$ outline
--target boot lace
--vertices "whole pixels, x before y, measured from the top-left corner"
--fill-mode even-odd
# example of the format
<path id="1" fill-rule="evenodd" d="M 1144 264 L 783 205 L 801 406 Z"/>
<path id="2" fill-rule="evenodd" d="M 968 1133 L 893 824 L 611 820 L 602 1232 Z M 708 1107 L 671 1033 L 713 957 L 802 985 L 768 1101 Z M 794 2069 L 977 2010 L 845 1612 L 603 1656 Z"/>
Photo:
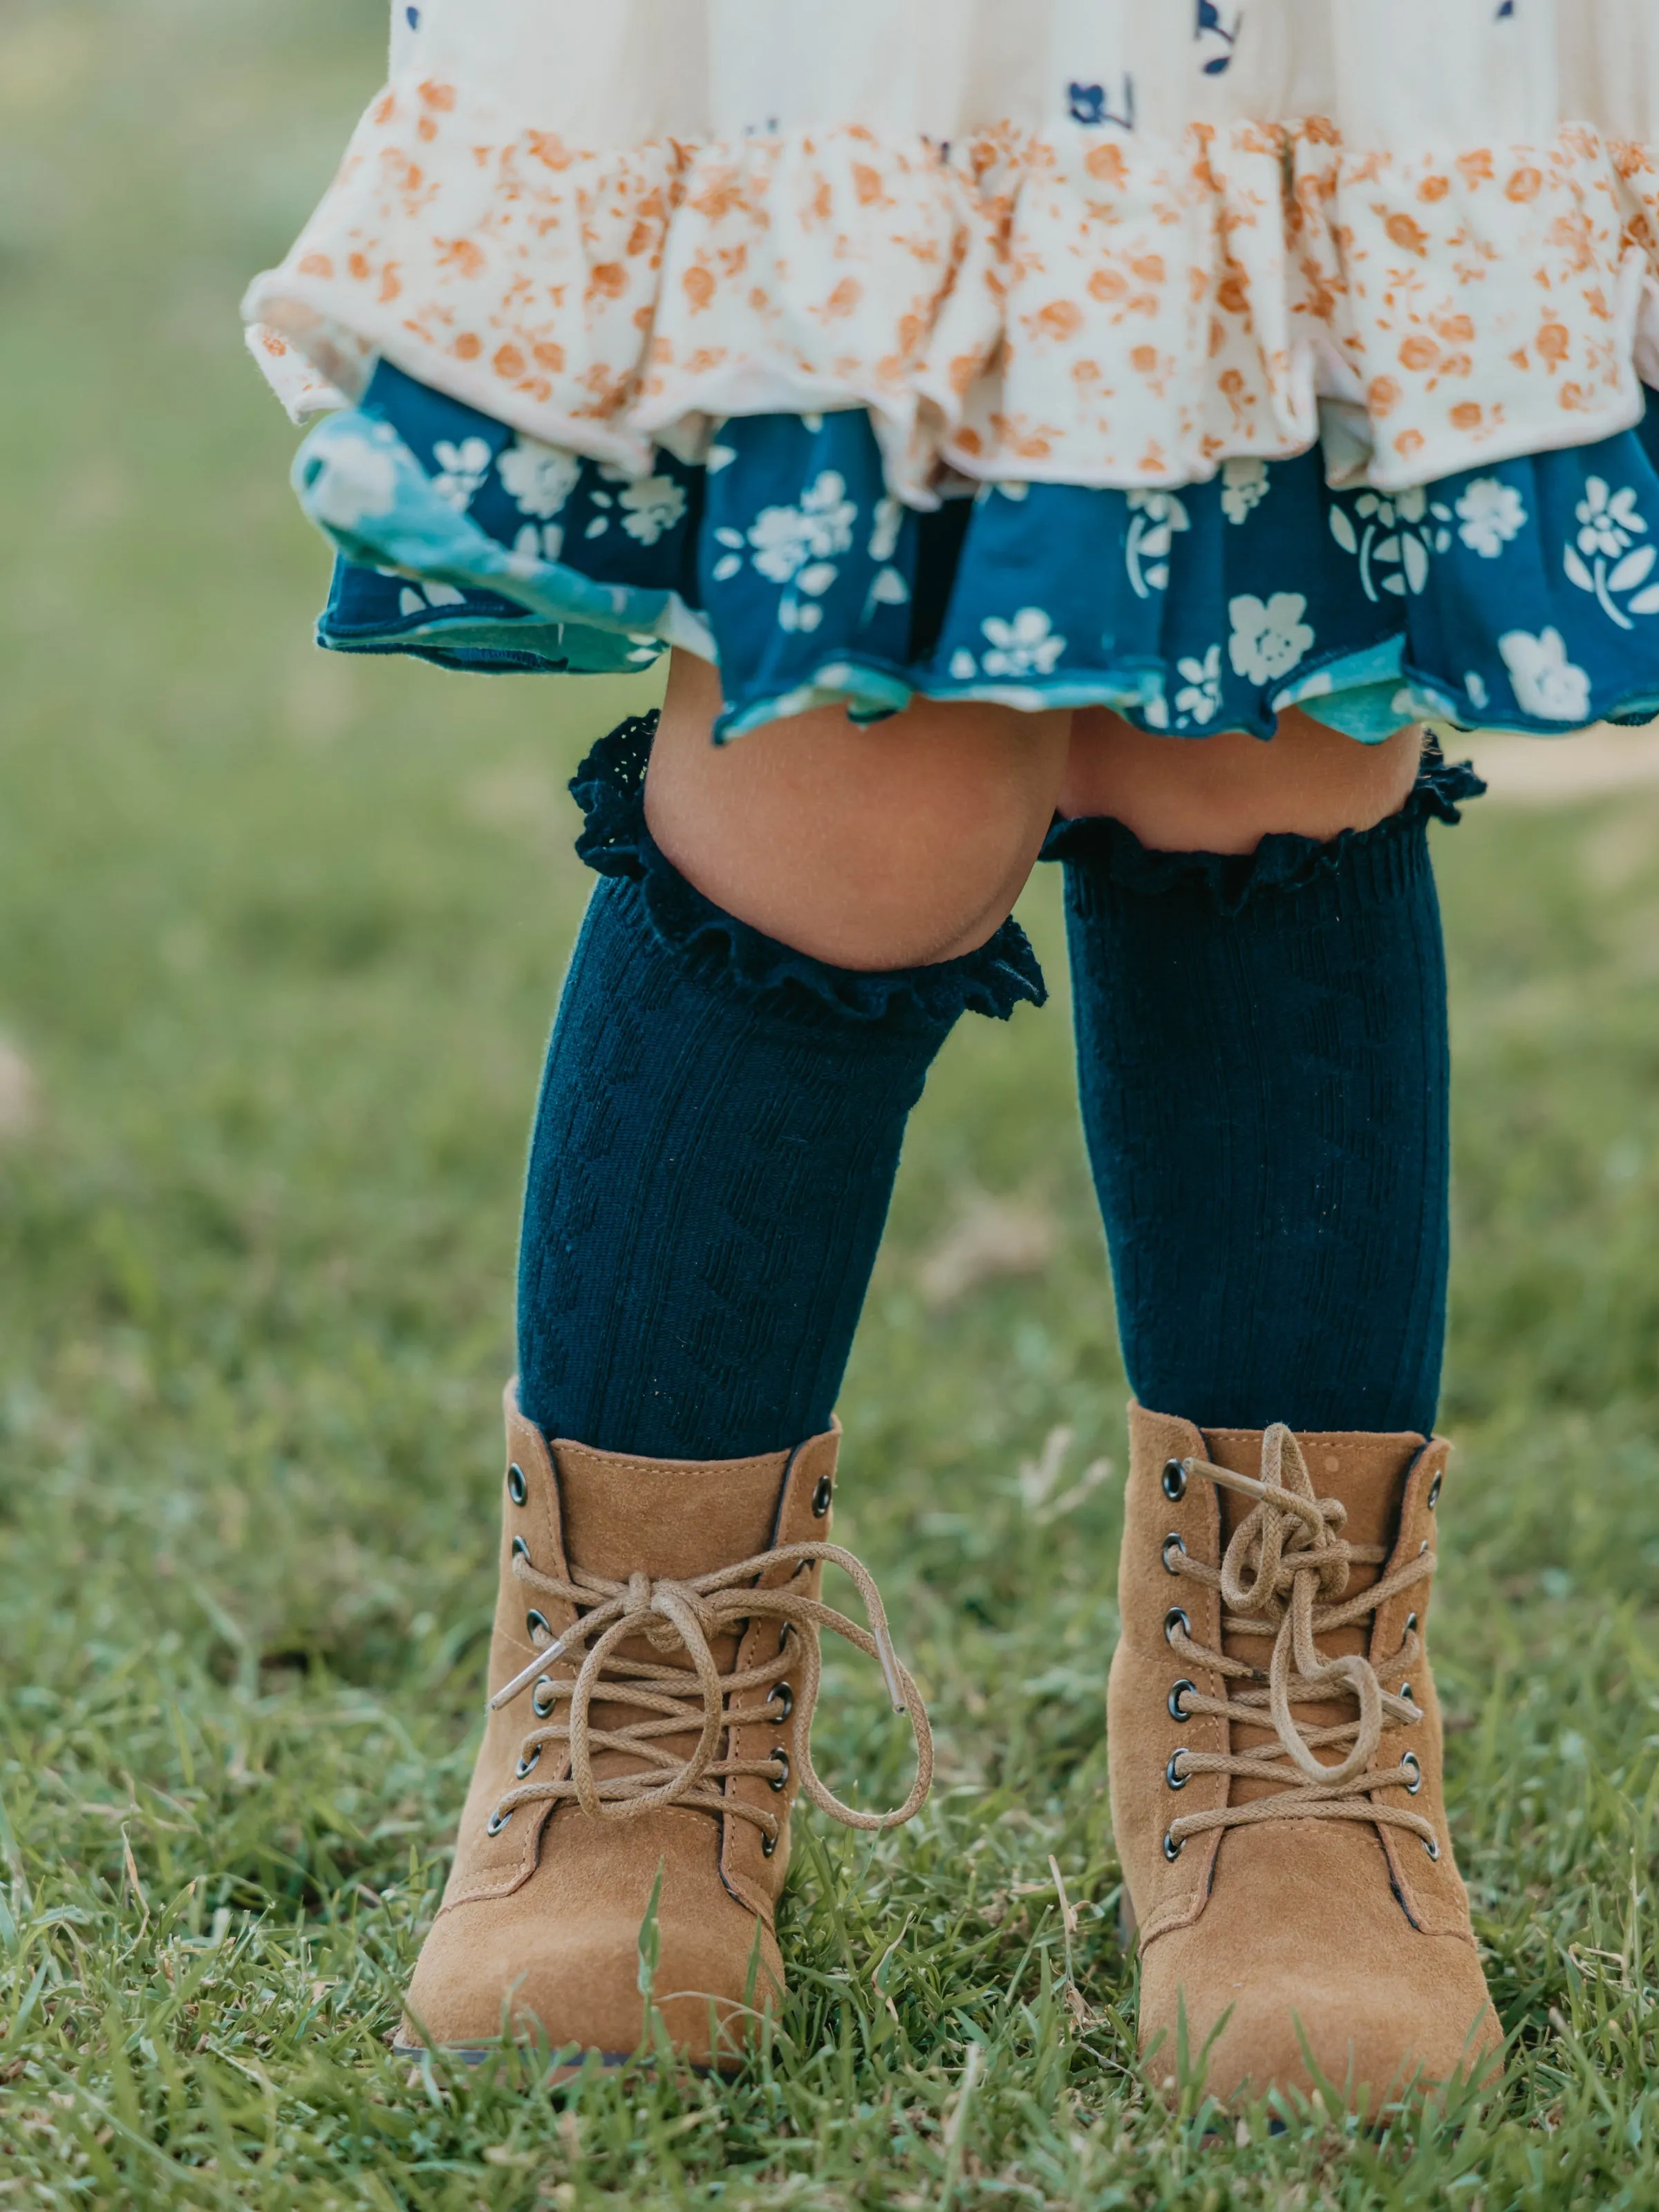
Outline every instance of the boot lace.
<path id="1" fill-rule="evenodd" d="M 917 1685 L 894 1650 L 881 1596 L 870 1573 L 853 1554 L 832 1544 L 800 1542 L 696 1578 L 608 1580 L 573 1569 L 563 1577 L 539 1572 L 522 1553 L 514 1559 L 514 1577 L 532 1591 L 574 1607 L 578 1619 L 561 1638 L 546 1640 L 532 1662 L 489 1700 L 495 1711 L 529 1691 L 538 1725 L 525 1737 L 517 1771 L 522 1785 L 501 1799 L 490 1825 L 496 1834 L 525 1804 L 574 1802 L 590 1819 L 615 1822 L 638 1820 L 666 1807 L 686 1807 L 746 1820 L 762 1830 L 763 1854 L 770 1857 L 782 1832 L 781 1814 L 724 1793 L 728 1777 L 762 1776 L 781 1794 L 794 1772 L 807 1798 L 827 1815 L 858 1831 L 884 1831 L 910 1820 L 930 1795 L 934 1764 L 930 1724 Z M 915 1783 L 902 1806 L 885 1814 L 864 1813 L 842 1802 L 821 1781 L 811 1761 L 810 1737 L 823 1673 L 817 1631 L 831 1631 L 880 1663 L 895 1711 L 908 1715 L 917 1754 Z M 757 1617 L 782 1623 L 776 1656 L 762 1663 L 721 1674 L 711 1645 Z M 868 1630 L 798 1587 L 816 1562 L 839 1566 L 854 1582 L 870 1625 Z M 763 1759 L 717 1756 L 723 1739 L 742 1726 L 791 1724 L 790 1745 Z M 549 1746 L 568 1747 L 568 1771 L 538 1783 L 528 1779 Z M 637 1712 L 639 1718 L 600 1729 L 592 1718 L 595 1702 Z M 596 1753 L 623 1753 L 637 1764 L 628 1772 L 595 1772 Z M 619 1647 L 641 1636 L 663 1658 L 660 1665 L 622 1655 Z M 697 1729 L 699 1741 L 688 1758 L 666 1748 L 663 1741 Z M 757 1588 L 757 1578 L 793 1562 L 790 1583 Z M 574 1679 L 550 1672 L 559 1660 L 582 1655 Z M 794 1668 L 797 1638 L 802 1680 L 798 1698 L 783 1678 Z"/>
<path id="2" fill-rule="evenodd" d="M 1165 1856 L 1172 1860 L 1194 1835 L 1270 1821 L 1312 1818 L 1360 1820 L 1409 1830 L 1437 1859 L 1440 1848 L 1431 1820 L 1413 1809 L 1374 1802 L 1371 1793 L 1401 1786 L 1415 1795 L 1423 1784 L 1420 1764 L 1409 1750 L 1390 1765 L 1383 1739 L 1422 1723 L 1407 1680 L 1397 1693 L 1385 1691 L 1371 1662 L 1358 1654 L 1329 1657 L 1318 1649 L 1318 1638 L 1367 1622 L 1382 1604 L 1432 1577 L 1437 1563 L 1426 1543 L 1419 1556 L 1352 1597 L 1345 1596 L 1353 1565 L 1384 1565 L 1386 1550 L 1350 1543 L 1342 1535 L 1347 1511 L 1338 1499 L 1317 1498 L 1301 1448 L 1281 1424 L 1266 1431 L 1260 1480 L 1194 1458 L 1179 1462 L 1185 1473 L 1255 1502 L 1229 1541 L 1218 1571 L 1194 1559 L 1175 1543 L 1165 1544 L 1164 1565 L 1171 1572 L 1221 1594 L 1226 1636 L 1273 1640 L 1267 1670 L 1195 1642 L 1185 1613 L 1175 1607 L 1165 1622 L 1173 1650 L 1194 1667 L 1226 1677 L 1228 1694 L 1212 1698 L 1182 1683 L 1172 1695 L 1170 1709 L 1181 1717 L 1207 1716 L 1273 1729 L 1279 1743 L 1248 1753 L 1176 1751 L 1168 1767 L 1171 1788 L 1203 1774 L 1278 1784 L 1278 1795 L 1176 1819 L 1164 1836 Z M 1358 1709 L 1353 1717 L 1326 1727 L 1303 1727 L 1291 1710 L 1297 1704 L 1350 1702 Z M 1414 1666 L 1425 1649 L 1413 1617 L 1389 1674 Z"/>

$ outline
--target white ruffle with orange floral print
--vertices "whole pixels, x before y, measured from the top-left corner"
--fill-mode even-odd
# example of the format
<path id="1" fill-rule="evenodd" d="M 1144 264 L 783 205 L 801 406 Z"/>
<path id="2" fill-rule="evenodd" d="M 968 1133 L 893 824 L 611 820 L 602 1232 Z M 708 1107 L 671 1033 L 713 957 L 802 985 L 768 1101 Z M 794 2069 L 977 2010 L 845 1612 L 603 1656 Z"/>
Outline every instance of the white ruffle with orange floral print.
<path id="1" fill-rule="evenodd" d="M 399 7 L 393 82 L 368 111 L 337 181 L 284 264 L 254 283 L 245 307 L 256 353 L 295 416 L 356 401 L 379 358 L 545 444 L 647 474 L 656 447 L 696 459 L 729 416 L 868 409 L 897 495 L 928 505 L 945 471 L 988 481 L 1171 487 L 1211 479 L 1230 459 L 1288 459 L 1326 434 L 1334 478 L 1396 491 L 1485 462 L 1595 441 L 1638 422 L 1659 365 L 1659 134 L 1639 106 L 1659 77 L 1659 8 L 1644 0 L 609 0 L 599 14 L 571 0 L 428 0 Z"/>

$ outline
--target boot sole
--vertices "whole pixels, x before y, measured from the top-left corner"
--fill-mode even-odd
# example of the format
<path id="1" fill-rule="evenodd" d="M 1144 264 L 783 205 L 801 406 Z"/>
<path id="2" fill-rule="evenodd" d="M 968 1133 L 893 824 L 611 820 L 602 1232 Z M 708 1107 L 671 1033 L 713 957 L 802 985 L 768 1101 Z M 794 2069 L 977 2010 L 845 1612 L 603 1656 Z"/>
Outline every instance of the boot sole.
<path id="1" fill-rule="evenodd" d="M 562 2086 L 580 2077 L 586 2064 L 595 2058 L 603 2070 L 620 2070 L 637 2063 L 635 2056 L 599 2051 L 584 2053 L 582 2059 L 556 2068 L 550 2077 L 550 2086 Z M 438 2046 L 438 2053 L 467 2066 L 479 2066 L 501 2052 L 501 2045 L 483 2046 L 458 2045 Z M 696 2077 L 732 2081 L 738 2079 L 738 2070 L 694 2063 L 690 2069 Z M 432 2054 L 428 2046 L 391 2045 L 391 2055 L 395 2058 L 417 2062 Z"/>

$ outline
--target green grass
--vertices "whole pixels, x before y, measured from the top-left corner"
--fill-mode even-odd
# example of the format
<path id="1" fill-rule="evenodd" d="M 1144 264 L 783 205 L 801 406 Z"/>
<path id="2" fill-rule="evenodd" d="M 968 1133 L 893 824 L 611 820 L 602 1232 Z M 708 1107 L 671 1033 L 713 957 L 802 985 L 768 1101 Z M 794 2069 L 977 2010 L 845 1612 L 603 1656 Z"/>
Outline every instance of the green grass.
<path id="1" fill-rule="evenodd" d="M 1147 2102 L 1133 2068 L 1133 1972 L 1119 1948 L 1101 1727 L 1119 1507 L 1110 1481 L 1051 1526 L 1024 1506 L 1020 1469 L 1066 1430 L 1062 1489 L 1120 1442 L 1123 1387 L 1076 1122 L 1064 1008 L 962 1030 L 921 1112 L 848 1398 L 847 1535 L 877 1568 L 939 1724 L 942 1786 L 915 1828 L 873 1846 L 811 1822 L 787 1910 L 795 1990 L 779 2051 L 728 2093 L 665 2072 L 590 2081 L 560 2100 L 515 2055 L 465 2077 L 395 2064 L 384 2041 L 440 1884 L 479 1711 L 520 1167 L 541 1046 L 585 892 L 562 785 L 580 745 L 642 693 L 453 682 L 411 666 L 325 663 L 307 642 L 325 564 L 283 488 L 292 437 L 238 349 L 238 289 L 298 226 L 378 68 L 377 0 L 0 0 L 0 1030 L 35 1082 L 27 1130 L 15 1056 L 0 1070 L 0 2207 L 1053 2206 L 1531 2208 L 1659 2203 L 1653 1913 L 1659 1735 L 1659 805 L 1477 815 L 1439 845 L 1455 960 L 1460 1242 L 1448 1425 L 1459 1437 L 1440 1622 L 1454 1820 L 1514 2064 L 1489 2114 L 1403 2119 L 1380 2142 L 1319 2120 L 1214 2141 Z M 1050 1237 L 1038 1272 L 939 1297 L 926 1263 L 988 1193 Z M 836 1662 L 820 1740 L 825 1773 L 873 1794 L 899 1780 L 902 1753 L 875 1682 Z M 1027 914 L 1052 975 L 1064 973 L 1053 881 Z M 1079 1910 L 1069 1962 L 1050 1855 Z"/>

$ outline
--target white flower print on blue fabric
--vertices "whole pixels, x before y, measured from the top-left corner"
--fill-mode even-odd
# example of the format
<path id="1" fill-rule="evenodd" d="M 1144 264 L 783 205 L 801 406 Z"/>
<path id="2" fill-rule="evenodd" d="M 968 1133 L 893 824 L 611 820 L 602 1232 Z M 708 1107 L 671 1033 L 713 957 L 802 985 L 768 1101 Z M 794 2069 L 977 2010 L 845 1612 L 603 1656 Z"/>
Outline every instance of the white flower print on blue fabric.
<path id="1" fill-rule="evenodd" d="M 521 436 L 500 454 L 496 465 L 501 482 L 522 515 L 540 521 L 549 521 L 563 511 L 580 481 L 582 464 L 575 454 Z"/>
<path id="2" fill-rule="evenodd" d="M 1456 502 L 1454 511 L 1461 526 L 1458 534 L 1464 544 L 1485 559 L 1497 558 L 1526 526 L 1529 518 L 1521 494 L 1513 485 L 1489 477 L 1473 481 Z"/>
<path id="3" fill-rule="evenodd" d="M 1182 500 L 1173 493 L 1159 490 L 1137 490 L 1128 493 L 1127 503 L 1132 518 L 1125 549 L 1129 580 L 1137 595 L 1144 599 L 1169 588 L 1170 561 L 1175 535 L 1190 529 L 1190 517 Z"/>
<path id="4" fill-rule="evenodd" d="M 493 459 L 492 449 L 487 441 L 476 435 L 455 443 L 440 441 L 433 447 L 439 471 L 431 480 L 437 495 L 460 514 L 465 512 L 489 475 Z"/>
<path id="5" fill-rule="evenodd" d="M 1220 506 L 1228 523 L 1242 526 L 1271 489 L 1271 479 L 1267 463 L 1259 458 L 1242 457 L 1228 460 L 1223 466 Z"/>
<path id="6" fill-rule="evenodd" d="M 395 433 L 380 425 L 369 436 L 346 434 L 336 436 L 319 455 L 319 465 L 308 474 L 303 494 L 307 512 L 321 525 L 344 532 L 355 532 L 362 522 L 386 517 L 394 512 L 400 496 Z"/>
<path id="7" fill-rule="evenodd" d="M 1234 598 L 1229 605 L 1232 627 L 1229 653 L 1233 668 L 1241 678 L 1261 687 L 1274 684 L 1299 665 L 1316 642 L 1316 632 L 1304 619 L 1307 611 L 1306 597 L 1298 593 L 1278 592 L 1266 601 L 1249 593 Z"/>
<path id="8" fill-rule="evenodd" d="M 1206 726 L 1221 708 L 1223 678 L 1220 644 L 1210 647 L 1202 660 L 1185 657 L 1177 662 L 1177 671 L 1186 687 L 1176 692 L 1175 708 L 1176 715 L 1200 726 Z"/>
<path id="9" fill-rule="evenodd" d="M 1647 536 L 1649 526 L 1638 509 L 1636 490 L 1627 487 L 1613 492 L 1602 477 L 1593 476 L 1585 479 L 1585 496 L 1575 508 L 1579 528 L 1577 544 L 1564 548 L 1564 564 L 1568 579 L 1577 586 L 1593 594 L 1605 614 L 1620 629 L 1633 629 L 1633 617 L 1647 617 L 1659 611 L 1659 585 L 1647 585 L 1659 553 L 1653 544 L 1637 546 L 1636 538 Z"/>
<path id="10" fill-rule="evenodd" d="M 769 580 L 787 586 L 810 566 L 831 562 L 851 550 L 859 508 L 848 496 L 845 479 L 838 471 L 826 471 L 805 490 L 798 507 L 774 506 L 763 510 L 746 534 L 755 568 Z M 721 544 L 736 532 L 719 532 Z"/>
<path id="11" fill-rule="evenodd" d="M 1001 681 L 1052 676 L 1067 647 L 1068 639 L 1054 632 L 1050 616 L 1040 608 L 1030 607 L 1020 610 L 1012 619 L 988 617 L 980 625 L 989 647 L 978 659 L 963 647 L 953 655 L 950 669 L 953 681 L 971 683 L 982 672 L 986 678 Z"/>
<path id="12" fill-rule="evenodd" d="M 532 575 L 542 562 L 556 563 L 562 558 L 565 532 L 562 526 L 554 521 L 542 525 L 526 524 L 517 535 L 509 564 L 514 572 L 522 576 Z"/>
<path id="13" fill-rule="evenodd" d="M 1516 697 L 1522 711 L 1536 718 L 1583 726 L 1590 718 L 1591 686 L 1588 672 L 1571 662 L 1562 635 L 1551 626 L 1536 635 L 1524 631 L 1509 632 L 1498 639 L 1498 648 L 1510 674 Z"/>
<path id="14" fill-rule="evenodd" d="M 988 617 L 981 625 L 992 649 L 981 654 L 981 666 L 988 678 L 1016 679 L 1052 675 L 1066 649 L 1067 639 L 1054 631 L 1050 616 L 1038 608 L 1026 608 L 1018 611 L 1011 622 Z"/>
<path id="15" fill-rule="evenodd" d="M 1379 605 L 1382 592 L 1399 597 L 1420 594 L 1428 585 L 1431 552 L 1444 551 L 1452 542 L 1451 509 L 1440 501 L 1431 502 L 1426 490 L 1418 487 L 1386 497 L 1368 489 L 1352 501 L 1352 514 L 1345 505 L 1333 505 L 1329 515 L 1331 532 L 1341 549 L 1359 559 L 1361 584 L 1368 598 Z"/>
<path id="16" fill-rule="evenodd" d="M 428 580 L 422 586 L 404 585 L 399 594 L 399 612 L 405 617 L 422 616 L 431 610 L 460 607 L 465 605 L 465 594 L 455 587 Z"/>
<path id="17" fill-rule="evenodd" d="M 880 566 L 890 562 L 899 545 L 902 527 L 904 510 L 901 501 L 890 496 L 876 502 L 872 518 L 872 528 L 868 550 L 871 559 Z"/>
<path id="18" fill-rule="evenodd" d="M 688 501 L 684 489 L 672 478 L 662 475 L 632 481 L 621 495 L 619 504 L 623 512 L 623 526 L 629 535 L 645 546 L 654 545 L 663 535 L 677 527 L 687 512 Z"/>
<path id="19" fill-rule="evenodd" d="M 911 599 L 910 586 L 899 568 L 890 565 L 901 543 L 905 510 L 901 501 L 889 495 L 876 501 L 868 549 L 870 559 L 879 565 L 866 600 L 865 618 L 867 623 L 880 606 L 906 606 Z"/>
<path id="20" fill-rule="evenodd" d="M 1489 704 L 1488 687 L 1480 672 L 1472 671 L 1466 674 L 1464 680 L 1464 690 L 1470 702 L 1477 711 L 1484 711 Z"/>

